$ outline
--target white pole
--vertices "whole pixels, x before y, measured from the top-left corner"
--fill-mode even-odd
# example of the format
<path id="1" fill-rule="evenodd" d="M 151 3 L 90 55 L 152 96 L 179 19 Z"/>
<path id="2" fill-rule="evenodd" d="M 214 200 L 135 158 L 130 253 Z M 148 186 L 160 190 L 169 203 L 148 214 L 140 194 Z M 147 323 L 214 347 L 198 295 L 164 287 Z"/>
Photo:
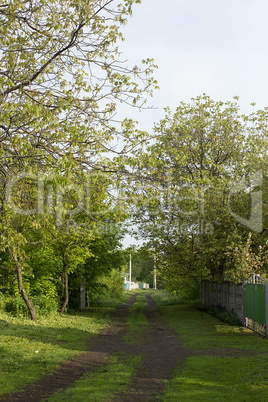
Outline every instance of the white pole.
<path id="1" fill-rule="evenodd" d="M 129 266 L 129 290 L 131 290 L 131 249 L 130 251 Z"/>
<path id="2" fill-rule="evenodd" d="M 156 257 L 154 254 L 154 276 L 153 285 L 154 289 L 157 289 L 156 280 Z"/>
<path id="3" fill-rule="evenodd" d="M 266 282 L 264 286 L 265 288 L 265 309 L 266 325 L 266 339 L 268 339 L 268 283 Z"/>

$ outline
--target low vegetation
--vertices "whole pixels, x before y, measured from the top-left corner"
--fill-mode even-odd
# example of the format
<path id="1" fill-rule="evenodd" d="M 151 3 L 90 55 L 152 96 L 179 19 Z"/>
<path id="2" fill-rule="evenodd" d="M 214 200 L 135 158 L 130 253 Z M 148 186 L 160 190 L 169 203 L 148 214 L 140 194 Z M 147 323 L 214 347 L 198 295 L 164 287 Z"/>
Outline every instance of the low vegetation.
<path id="1" fill-rule="evenodd" d="M 242 325 L 241 321 L 237 315 L 234 311 L 229 311 L 224 307 L 220 304 L 215 306 L 213 304 L 208 310 L 212 315 L 218 318 L 223 321 L 235 326 L 239 326 Z"/>
<path id="2" fill-rule="evenodd" d="M 195 305 L 163 305 L 162 292 L 153 296 L 159 306 L 160 310 L 169 323 L 182 337 L 184 347 L 193 352 L 198 350 L 201 355 L 189 357 L 177 370 L 173 379 L 167 386 L 160 400 L 167 401 L 183 400 L 192 401 L 206 401 L 210 400 L 219 401 L 227 400 L 234 401 L 249 401 L 256 400 L 261 401 L 266 399 L 268 391 L 268 351 L 267 340 L 244 327 L 231 325 L 220 321 L 206 312 L 197 310 Z M 164 293 L 163 298 L 166 304 L 166 297 Z"/>
<path id="3" fill-rule="evenodd" d="M 221 321 L 207 312 L 198 310 L 193 302 L 180 301 L 179 296 L 169 296 L 165 291 L 149 291 L 156 302 L 162 318 L 180 334 L 184 347 L 189 353 L 189 357 L 177 368 L 171 381 L 167 382 L 163 393 L 159 396 L 159 400 L 166 401 L 184 400 L 191 401 L 225 400 L 236 401 L 265 401 L 268 391 L 268 355 L 267 340 L 244 327 L 230 325 Z M 27 318 L 18 318 L 4 312 L 0 312 L 0 369 L 1 373 L 0 396 L 20 388 L 28 382 L 32 382 L 55 369 L 65 361 L 74 357 L 85 350 L 87 341 L 109 323 L 110 308 L 107 301 L 101 306 L 93 308 L 85 313 L 66 314 L 62 316 L 43 317 L 37 324 Z M 109 361 L 96 372 L 87 374 L 62 393 L 56 393 L 48 400 L 53 401 L 105 400 L 118 393 L 125 395 L 140 365 L 141 356 L 135 356 L 124 353 L 119 353 L 110 357 Z M 148 322 L 143 312 L 145 305 L 145 291 L 138 291 L 137 301 L 131 308 L 131 313 L 128 318 L 128 330 L 124 342 L 135 342 L 142 337 L 142 330 L 148 327 Z M 133 293 L 128 291 L 123 297 L 121 304 Z M 114 300 L 112 307 L 117 304 Z"/>
<path id="4" fill-rule="evenodd" d="M 119 354 L 121 355 L 113 356 L 109 359 L 109 363 L 94 373 L 89 373 L 81 378 L 81 379 L 75 382 L 74 386 L 61 393 L 59 392 L 56 393 L 46 401 L 53 402 L 66 401 L 66 400 L 75 402 L 78 401 L 103 401 L 111 398 L 116 392 L 127 393 L 127 387 L 129 386 L 139 364 L 140 360 L 140 356 L 134 357 L 130 357 L 123 354 Z"/>
<path id="5" fill-rule="evenodd" d="M 21 314 L 17 316 L 17 312 L 8 313 L 0 309 L 0 370 L 1 374 L 0 383 L 0 395 L 2 395 L 20 388 L 28 382 L 32 382 L 44 375 L 53 371 L 65 361 L 73 358 L 87 349 L 87 342 L 105 326 L 110 322 L 109 313 L 111 309 L 122 303 L 128 298 L 128 293 L 121 297 L 107 300 L 97 308 L 93 308 L 84 313 L 72 312 L 61 317 L 57 314 L 41 316 L 37 323 L 31 321 L 25 309 L 26 317 Z M 5 307 L 4 302 L 1 307 Z M 25 308 L 22 301 L 21 305 Z"/>

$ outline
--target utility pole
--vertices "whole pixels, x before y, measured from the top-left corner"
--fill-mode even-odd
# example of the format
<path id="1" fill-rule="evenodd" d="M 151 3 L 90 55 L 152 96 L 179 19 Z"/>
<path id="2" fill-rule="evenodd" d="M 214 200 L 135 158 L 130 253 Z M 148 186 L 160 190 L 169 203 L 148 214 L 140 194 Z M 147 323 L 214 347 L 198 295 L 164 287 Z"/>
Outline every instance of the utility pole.
<path id="1" fill-rule="evenodd" d="M 130 251 L 129 264 L 129 290 L 131 290 L 131 268 L 132 270 L 131 262 L 132 264 L 131 257 L 131 249 L 130 247 Z"/>
<path id="2" fill-rule="evenodd" d="M 157 289 L 156 280 L 156 257 L 154 253 L 154 272 L 153 285 L 154 289 Z"/>

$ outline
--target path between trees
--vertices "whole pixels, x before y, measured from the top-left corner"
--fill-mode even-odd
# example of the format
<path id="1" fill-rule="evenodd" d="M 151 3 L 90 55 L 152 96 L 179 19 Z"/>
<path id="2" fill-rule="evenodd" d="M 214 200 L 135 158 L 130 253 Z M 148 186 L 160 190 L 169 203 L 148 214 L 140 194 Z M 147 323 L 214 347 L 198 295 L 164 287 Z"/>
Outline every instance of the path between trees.
<path id="1" fill-rule="evenodd" d="M 88 350 L 72 360 L 65 363 L 55 372 L 42 378 L 36 383 L 27 385 L 24 390 L 18 391 L 0 399 L 0 401 L 7 402 L 21 401 L 26 402 L 36 402 L 44 400 L 56 392 L 61 391 L 72 386 L 74 382 L 86 373 L 95 371 L 107 363 L 110 356 L 122 352 L 131 356 L 142 356 L 141 364 L 126 393 L 118 393 L 109 401 L 154 401 L 163 390 L 165 385 L 165 381 L 172 378 L 174 370 L 190 356 L 210 355 L 223 356 L 234 356 L 236 350 L 224 349 L 207 351 L 189 350 L 183 348 L 180 336 L 166 324 L 153 299 L 148 294 L 146 295 L 147 305 L 143 312 L 147 318 L 149 326 L 139 333 L 134 342 L 128 342 L 124 340 L 128 327 L 126 320 L 130 313 L 129 308 L 135 303 L 137 295 L 132 295 L 126 304 L 120 306 L 112 312 L 112 324 L 105 328 L 94 338 L 90 341 Z M 236 354 L 243 355 L 243 351 L 239 350 Z"/>

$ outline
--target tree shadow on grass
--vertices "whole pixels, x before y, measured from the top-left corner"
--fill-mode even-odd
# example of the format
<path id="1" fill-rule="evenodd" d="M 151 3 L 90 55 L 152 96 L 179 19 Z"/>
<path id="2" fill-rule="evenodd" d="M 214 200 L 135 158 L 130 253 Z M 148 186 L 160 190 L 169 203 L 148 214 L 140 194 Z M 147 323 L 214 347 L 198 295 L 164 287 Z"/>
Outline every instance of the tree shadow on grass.
<path id="1" fill-rule="evenodd" d="M 37 342 L 38 344 L 42 343 L 50 346 L 54 346 L 58 345 L 63 348 L 73 350 L 82 351 L 87 350 L 87 341 L 99 332 L 108 322 L 108 316 L 107 311 L 94 309 L 94 312 L 82 313 L 74 313 L 66 315 L 62 317 L 56 317 L 55 324 L 48 321 L 47 324 L 45 318 L 43 323 L 33 323 L 24 319 L 21 323 L 19 322 L 0 320 L 0 344 L 8 345 L 12 347 L 13 342 L 15 346 L 28 340 L 28 344 Z M 81 318 L 87 318 L 86 322 L 82 323 L 78 321 Z"/>

